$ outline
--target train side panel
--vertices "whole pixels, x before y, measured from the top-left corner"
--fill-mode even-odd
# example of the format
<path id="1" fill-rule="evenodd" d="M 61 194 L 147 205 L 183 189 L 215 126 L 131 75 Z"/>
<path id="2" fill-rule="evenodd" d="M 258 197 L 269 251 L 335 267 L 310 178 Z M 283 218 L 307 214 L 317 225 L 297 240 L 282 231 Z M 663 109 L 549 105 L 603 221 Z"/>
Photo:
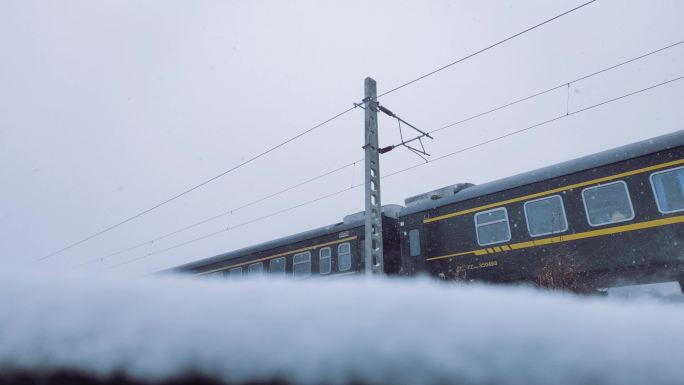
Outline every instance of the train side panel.
<path id="1" fill-rule="evenodd" d="M 476 198 L 399 218 L 404 225 L 401 230 L 404 271 L 411 274 L 422 271 L 448 279 L 502 282 L 532 282 L 545 286 L 580 290 L 634 283 L 658 282 L 681 279 L 684 274 L 684 212 L 676 210 L 669 212 L 660 209 L 652 177 L 660 173 L 671 179 L 668 186 L 672 187 L 672 177 L 684 163 L 684 149 L 678 148 L 621 162 Z M 545 206 L 559 207 L 557 225 L 550 233 L 530 228 L 530 216 Z M 410 231 L 419 231 L 422 253 L 419 258 L 410 257 Z M 679 192 L 669 192 L 673 197 L 684 192 L 684 181 Z M 508 236 L 504 229 L 506 223 L 509 229 Z"/>
<path id="2" fill-rule="evenodd" d="M 356 274 L 364 271 L 365 264 L 364 249 L 364 229 L 362 220 L 356 220 L 355 225 L 337 229 L 333 225 L 329 231 L 317 232 L 315 236 L 301 238 L 295 241 L 287 239 L 275 245 L 270 244 L 265 247 L 252 248 L 243 253 L 239 252 L 231 253 L 224 258 L 212 258 L 205 263 L 201 261 L 185 271 L 201 276 L 222 277 L 240 277 L 245 275 L 269 273 L 302 278 L 319 277 L 331 277 Z M 397 220 L 392 217 L 383 215 L 384 265 L 386 274 L 398 274 L 401 267 L 401 256 Z"/>
<path id="3" fill-rule="evenodd" d="M 234 257 L 198 267 L 192 273 L 201 276 L 224 276 L 232 278 L 258 273 L 282 274 L 286 276 L 293 276 L 295 271 L 295 255 L 299 261 L 298 265 L 306 271 L 308 256 L 310 273 L 296 274 L 302 278 L 320 276 L 332 276 L 353 274 L 361 271 L 363 265 L 361 252 L 358 241 L 363 235 L 363 227 L 356 227 L 347 230 L 331 233 L 297 242 Z M 284 271 L 279 270 L 284 261 Z M 262 264 L 258 270 L 253 267 Z"/>

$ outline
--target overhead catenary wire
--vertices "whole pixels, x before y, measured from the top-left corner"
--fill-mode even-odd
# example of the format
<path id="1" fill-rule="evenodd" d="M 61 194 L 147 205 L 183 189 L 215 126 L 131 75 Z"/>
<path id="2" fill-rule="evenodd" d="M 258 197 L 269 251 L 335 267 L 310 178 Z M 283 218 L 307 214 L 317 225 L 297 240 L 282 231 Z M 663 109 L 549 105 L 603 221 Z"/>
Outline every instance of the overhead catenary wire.
<path id="1" fill-rule="evenodd" d="M 582 76 L 555 86 L 515 100 L 477 114 L 475 114 L 463 119 L 440 127 L 429 131 L 429 133 L 434 133 L 454 126 L 459 125 L 478 118 L 498 111 L 529 100 L 546 94 L 570 85 L 620 67 L 680 45 L 684 43 L 684 39 L 666 46 L 629 59 L 602 69 Z"/>
<path id="2" fill-rule="evenodd" d="M 597 0 L 591 0 L 569 10 L 555 16 L 535 25 L 499 41 L 479 50 L 465 56 L 427 73 L 393 88 L 378 95 L 377 98 L 382 97 L 435 74 L 489 50 L 527 33 L 564 16 L 580 9 L 596 1 Z"/>
<path id="3" fill-rule="evenodd" d="M 336 196 L 362 186 L 364 184 L 356 184 L 337 191 L 287 208 L 253 219 L 247 221 L 231 227 L 224 228 L 206 235 L 173 245 L 164 249 L 152 252 L 142 256 L 127 260 L 115 265 L 109 266 L 108 269 L 119 267 L 155 255 L 165 252 L 193 243 L 221 234 L 237 228 L 241 227 L 273 217 L 293 210 L 310 204 Z"/>
<path id="4" fill-rule="evenodd" d="M 146 245 L 154 243 L 169 237 L 237 212 L 285 193 L 346 169 L 353 166 L 363 161 L 363 158 L 355 161 L 325 172 L 283 189 L 236 207 L 212 216 L 175 230 L 165 233 L 154 238 L 119 250 L 98 258 L 88 260 L 76 266 L 78 267 L 86 265 L 93 262 L 99 261 L 103 261 L 111 257 L 135 250 Z"/>
<path id="5" fill-rule="evenodd" d="M 435 162 L 510 137 L 559 120 L 567 118 L 614 102 L 673 83 L 680 80 L 684 79 L 684 75 L 665 81 L 613 98 L 567 113 L 558 116 L 499 136 L 446 154 L 433 159 L 426 163 L 421 163 L 381 176 L 381 179 L 386 179 Z M 157 251 L 125 261 L 116 265 L 107 267 L 112 268 L 118 267 L 144 259 L 151 256 L 159 254 L 227 232 L 232 229 L 270 218 L 278 215 L 346 192 L 362 186 L 364 184 L 357 184 L 350 187 L 307 201 L 240 224 L 230 228 L 225 228 L 218 231 L 171 246 L 162 250 Z"/>
<path id="6" fill-rule="evenodd" d="M 438 157 L 430 159 L 428 163 L 421 163 L 384 175 L 383 178 L 388 178 L 428 164 L 477 148 L 509 137 L 518 134 L 525 132 L 538 127 L 594 109 L 604 105 L 612 103 L 623 99 L 632 96 L 675 82 L 684 79 L 684 75 L 635 91 L 595 104 L 573 111 L 564 113 L 555 117 L 539 123 L 517 130 L 502 135 L 483 142 L 478 143 Z"/>
<path id="7" fill-rule="evenodd" d="M 684 43 L 684 39 L 676 42 L 609 66 L 604 68 L 578 77 L 546 89 L 487 110 L 429 131 L 427 133 L 433 133 L 447 129 L 487 115 L 546 94 L 570 85 L 612 70 L 678 46 Z M 342 169 L 363 161 L 362 159 L 312 178 L 306 181 L 262 198 L 258 199 L 247 204 L 218 214 L 177 230 L 162 235 L 157 237 L 117 251 L 102 257 L 87 261 L 79 265 L 80 266 L 96 261 L 106 259 L 110 257 L 134 250 L 146 245 L 153 243 L 206 223 L 224 216 L 231 212 L 234 212 L 273 197 L 324 177 Z M 566 115 L 569 114 L 569 106 L 566 104 Z M 354 184 L 352 180 L 352 189 Z"/>
<path id="8" fill-rule="evenodd" d="M 140 212 L 77 241 L 71 243 L 51 253 L 37 259 L 36 262 L 45 260 L 84 243 L 136 219 L 202 187 L 224 176 L 249 164 L 297 139 L 350 112 L 357 107 L 353 106 L 323 121 L 276 145 L 271 147 L 231 168 L 220 173 L 157 204 Z"/>

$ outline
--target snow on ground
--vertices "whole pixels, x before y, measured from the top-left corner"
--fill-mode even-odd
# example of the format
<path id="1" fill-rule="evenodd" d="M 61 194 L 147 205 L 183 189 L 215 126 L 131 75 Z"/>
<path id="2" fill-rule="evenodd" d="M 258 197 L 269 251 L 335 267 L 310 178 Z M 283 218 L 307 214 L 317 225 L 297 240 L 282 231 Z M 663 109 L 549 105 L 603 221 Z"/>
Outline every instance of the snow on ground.
<path id="1" fill-rule="evenodd" d="M 649 300 L 660 302 L 677 302 L 684 303 L 684 297 L 681 292 L 681 289 L 678 282 L 665 282 L 663 283 L 652 284 L 632 285 L 612 288 L 608 289 L 608 296 L 615 298 Z"/>
<path id="2" fill-rule="evenodd" d="M 79 370 L 100 377 L 122 372 L 134 379 L 156 382 L 194 371 L 229 383 L 280 378 L 299 384 L 327 383 L 420 384 L 679 384 L 684 383 L 684 307 L 679 303 L 659 303 L 640 298 L 627 300 L 552 293 L 521 287 L 447 284 L 426 279 L 296 281 L 263 279 L 232 282 L 169 276 L 128 279 L 107 276 L 89 277 L 44 271 L 26 272 L 2 268 L 0 282 L 0 372 L 24 371 Z"/>

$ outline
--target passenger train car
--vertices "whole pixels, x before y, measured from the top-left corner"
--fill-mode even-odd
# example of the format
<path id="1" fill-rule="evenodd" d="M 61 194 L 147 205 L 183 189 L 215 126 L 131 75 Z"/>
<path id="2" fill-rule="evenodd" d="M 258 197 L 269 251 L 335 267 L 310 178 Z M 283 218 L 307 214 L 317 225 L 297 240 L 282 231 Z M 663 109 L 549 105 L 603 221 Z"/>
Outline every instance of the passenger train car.
<path id="1" fill-rule="evenodd" d="M 407 199 L 404 206 L 390 205 L 383 208 L 383 224 L 385 273 L 395 275 L 430 274 L 446 280 L 481 281 L 506 283 L 527 282 L 546 287 L 566 289 L 581 292 L 628 284 L 661 282 L 677 280 L 684 289 L 684 130 L 481 185 L 459 184 Z M 363 271 L 363 212 L 346 217 L 341 223 L 177 267 L 173 271 L 204 275 L 233 276 L 266 272 L 300 277 L 345 275 Z"/>
<path id="2" fill-rule="evenodd" d="M 186 272 L 214 277 L 227 277 L 231 278 L 264 273 L 285 276 L 289 275 L 297 277 L 322 276 L 340 276 L 358 273 L 364 269 L 363 251 L 364 247 L 364 212 L 347 216 L 339 223 L 216 256 L 187 264 L 170 270 L 177 272 Z M 383 207 L 382 222 L 384 233 L 383 244 L 385 252 L 384 262 L 386 274 L 400 274 L 400 246 L 397 216 L 402 207 L 398 205 L 388 205 Z"/>

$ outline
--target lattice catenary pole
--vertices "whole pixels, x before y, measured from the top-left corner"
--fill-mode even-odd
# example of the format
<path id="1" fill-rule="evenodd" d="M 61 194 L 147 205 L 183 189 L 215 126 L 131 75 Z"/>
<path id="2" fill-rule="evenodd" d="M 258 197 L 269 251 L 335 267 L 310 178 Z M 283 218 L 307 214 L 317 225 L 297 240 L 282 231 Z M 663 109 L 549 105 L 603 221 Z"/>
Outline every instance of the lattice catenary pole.
<path id="1" fill-rule="evenodd" d="M 378 128 L 377 113 L 378 109 L 376 81 L 368 76 L 365 80 L 365 96 L 364 100 L 365 110 L 365 140 L 364 144 L 365 156 L 365 269 L 366 275 L 383 274 L 383 251 L 382 220 L 380 178 L 378 138 Z"/>

